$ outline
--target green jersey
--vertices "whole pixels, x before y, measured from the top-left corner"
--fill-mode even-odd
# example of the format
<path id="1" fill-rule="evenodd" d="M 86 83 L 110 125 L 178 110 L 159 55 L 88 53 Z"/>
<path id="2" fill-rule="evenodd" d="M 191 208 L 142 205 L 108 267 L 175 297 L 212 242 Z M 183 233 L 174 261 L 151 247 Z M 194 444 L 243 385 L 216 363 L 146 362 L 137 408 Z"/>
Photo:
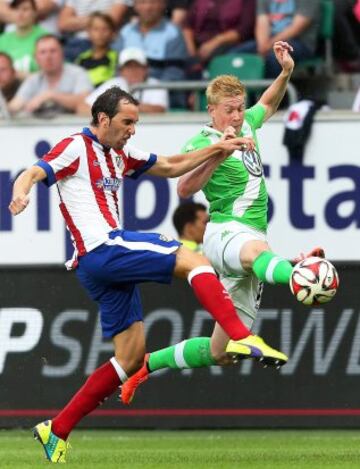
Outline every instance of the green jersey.
<path id="1" fill-rule="evenodd" d="M 16 71 L 28 73 L 39 69 L 34 57 L 34 53 L 37 40 L 44 35 L 48 34 L 46 30 L 37 25 L 34 25 L 29 33 L 23 36 L 19 36 L 16 31 L 7 32 L 0 35 L 0 51 L 9 54 L 13 61 L 14 67 Z"/>
<path id="2" fill-rule="evenodd" d="M 218 166 L 207 183 L 202 189 L 210 206 L 210 220 L 217 223 L 226 222 L 234 220 L 251 226 L 263 232 L 267 231 L 267 212 L 268 198 L 261 160 L 258 154 L 236 151 Z M 265 109 L 261 104 L 257 104 L 246 110 L 243 124 L 240 135 L 244 137 L 251 137 L 255 140 L 258 151 L 256 130 L 262 126 L 265 116 Z M 188 152 L 203 148 L 217 142 L 221 139 L 222 133 L 207 125 L 186 144 L 183 151 Z"/>

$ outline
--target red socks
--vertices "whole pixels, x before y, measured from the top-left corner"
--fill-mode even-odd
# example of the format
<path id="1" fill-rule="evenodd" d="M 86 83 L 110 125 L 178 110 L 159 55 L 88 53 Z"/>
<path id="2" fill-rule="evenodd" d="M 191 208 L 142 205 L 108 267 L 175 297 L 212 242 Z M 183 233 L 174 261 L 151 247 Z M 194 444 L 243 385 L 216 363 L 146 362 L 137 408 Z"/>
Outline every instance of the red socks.
<path id="1" fill-rule="evenodd" d="M 192 287 L 196 296 L 205 309 L 207 310 L 220 325 L 230 338 L 234 340 L 238 340 L 249 336 L 251 333 L 238 316 L 233 303 L 228 293 L 216 276 L 215 271 L 209 266 L 194 268 L 188 276 L 188 280 Z"/>
<path id="2" fill-rule="evenodd" d="M 121 383 L 120 379 L 112 363 L 109 361 L 94 371 L 89 377 L 83 386 L 75 395 L 67 405 L 52 421 L 52 432 L 61 439 L 66 440 L 70 432 L 80 420 L 101 404 L 108 397 L 114 393 Z"/>

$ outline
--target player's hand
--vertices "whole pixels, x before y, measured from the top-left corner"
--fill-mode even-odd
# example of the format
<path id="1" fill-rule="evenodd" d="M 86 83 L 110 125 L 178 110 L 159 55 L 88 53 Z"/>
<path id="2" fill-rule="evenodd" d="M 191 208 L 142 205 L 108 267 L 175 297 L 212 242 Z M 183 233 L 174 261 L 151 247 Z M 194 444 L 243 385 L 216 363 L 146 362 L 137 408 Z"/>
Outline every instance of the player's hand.
<path id="1" fill-rule="evenodd" d="M 242 142 L 240 145 L 240 150 L 243 151 L 253 151 L 256 149 L 255 142 L 252 137 L 241 137 Z"/>
<path id="2" fill-rule="evenodd" d="M 294 61 L 291 56 L 291 52 L 293 52 L 293 47 L 286 42 L 282 41 L 276 41 L 273 46 L 273 50 L 278 62 L 284 71 L 290 73 L 293 71 L 294 65 Z"/>
<path id="3" fill-rule="evenodd" d="M 237 137 L 235 128 L 231 126 L 227 126 L 229 127 L 226 127 L 221 138 L 222 141 L 227 140 L 231 138 L 235 138 Z"/>
<path id="4" fill-rule="evenodd" d="M 227 156 L 231 155 L 234 151 L 238 150 L 243 151 L 253 151 L 255 148 L 255 143 L 252 138 L 244 137 L 237 137 L 235 138 L 230 138 L 226 140 L 220 140 L 219 144 L 221 148 L 223 156 Z"/>
<path id="5" fill-rule="evenodd" d="M 222 137 L 221 136 L 221 141 L 223 141 L 236 138 L 240 139 L 242 142 L 241 147 L 240 145 L 240 150 L 245 151 L 251 151 L 255 149 L 255 143 L 252 137 L 237 137 L 235 128 L 231 126 L 228 126 L 224 131 Z"/>
<path id="6" fill-rule="evenodd" d="M 20 213 L 26 208 L 29 203 L 29 196 L 25 195 L 21 195 L 16 197 L 10 202 L 9 209 L 12 214 L 13 215 L 17 215 Z"/>

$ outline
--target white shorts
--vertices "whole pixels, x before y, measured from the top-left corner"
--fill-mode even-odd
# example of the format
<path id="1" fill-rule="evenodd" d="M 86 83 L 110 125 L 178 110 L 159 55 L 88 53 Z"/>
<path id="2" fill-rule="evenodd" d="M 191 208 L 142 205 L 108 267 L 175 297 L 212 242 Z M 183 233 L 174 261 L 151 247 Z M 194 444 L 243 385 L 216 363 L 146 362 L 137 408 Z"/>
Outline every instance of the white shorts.
<path id="1" fill-rule="evenodd" d="M 240 260 L 240 252 L 244 244 L 249 241 L 258 240 L 266 242 L 266 235 L 259 231 L 248 226 L 235 221 L 223 223 L 218 223 L 208 222 L 204 237 L 204 253 L 212 265 L 219 275 L 221 281 L 229 293 L 240 317 L 247 327 L 251 328 L 254 321 L 260 305 L 261 296 L 263 285 L 252 272 L 248 272 L 243 269 Z"/>

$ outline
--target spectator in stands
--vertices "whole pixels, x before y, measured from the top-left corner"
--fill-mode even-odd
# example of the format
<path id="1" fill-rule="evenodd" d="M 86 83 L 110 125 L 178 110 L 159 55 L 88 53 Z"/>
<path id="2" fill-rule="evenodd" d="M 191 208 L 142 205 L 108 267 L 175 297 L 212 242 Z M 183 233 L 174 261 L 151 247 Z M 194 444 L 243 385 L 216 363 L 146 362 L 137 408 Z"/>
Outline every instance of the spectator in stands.
<path id="1" fill-rule="evenodd" d="M 66 59 L 73 62 L 79 54 L 91 48 L 91 44 L 88 38 L 87 29 L 90 16 L 93 12 L 98 11 L 109 14 L 113 20 L 116 30 L 122 24 L 130 6 L 132 5 L 132 0 L 65 0 L 65 5 L 60 14 L 59 19 L 59 27 L 62 33 L 69 35 L 66 41 L 64 50 Z"/>
<path id="2" fill-rule="evenodd" d="M 88 29 L 89 38 L 92 44 L 92 48 L 80 54 L 75 62 L 88 71 L 89 78 L 94 86 L 98 86 L 115 76 L 117 68 L 117 63 L 118 55 L 116 51 L 110 49 L 110 45 L 114 37 L 115 27 L 113 20 L 108 14 L 100 12 L 95 12 L 90 15 Z"/>
<path id="3" fill-rule="evenodd" d="M 360 72 L 360 0 L 333 0 L 335 7 L 335 28 L 333 45 L 334 43 L 334 54 L 340 64 L 342 69 L 346 72 Z"/>
<path id="4" fill-rule="evenodd" d="M 22 110 L 42 116 L 57 114 L 61 112 L 75 112 L 80 100 L 84 98 L 93 88 L 85 70 L 77 65 L 64 63 L 64 59 L 62 46 L 57 36 L 53 35 L 45 35 L 37 41 L 35 55 L 40 71 L 31 75 L 23 82 L 15 96 L 9 104 L 9 108 L 10 112 L 15 113 Z"/>
<path id="5" fill-rule="evenodd" d="M 232 52 L 249 53 L 257 53 L 263 56 L 266 62 L 266 76 L 269 78 L 277 77 L 281 70 L 272 49 L 275 42 L 280 41 L 287 41 L 294 49 L 292 55 L 296 63 L 297 62 L 313 57 L 315 53 L 317 44 L 319 18 L 320 10 L 320 0 L 257 0 L 257 11 L 255 31 L 255 41 L 251 41 L 232 49 Z"/>
<path id="6" fill-rule="evenodd" d="M 15 26 L 15 31 L 6 32 L 0 35 L 0 52 L 5 52 L 9 54 L 13 61 L 14 67 L 20 76 L 25 76 L 29 73 L 38 69 L 34 56 L 35 45 L 38 38 L 47 34 L 46 30 L 36 24 L 36 17 L 37 13 L 35 0 L 13 0 L 10 6 L 15 12 L 14 18 Z"/>
<path id="7" fill-rule="evenodd" d="M 233 46 L 237 45 L 254 37 L 255 11 L 255 4 L 254 0 L 194 0 L 185 23 L 184 30 L 184 34 L 188 49 L 191 56 L 198 59 L 203 64 L 208 62 L 213 56 L 227 52 Z"/>
<path id="8" fill-rule="evenodd" d="M 64 0 L 35 0 L 35 3 L 37 11 L 38 24 L 48 32 L 53 34 L 57 34 L 59 33 L 57 24 L 58 20 L 58 16 L 59 10 L 64 6 Z M 15 14 L 14 10 L 10 6 L 11 0 L 2 0 L 0 3 L 0 22 L 7 24 L 5 31 L 10 31 L 14 29 Z"/>
<path id="9" fill-rule="evenodd" d="M 185 42 L 181 30 L 164 16 L 166 5 L 165 0 L 135 0 L 134 5 L 134 9 L 138 16 L 137 20 L 129 23 L 121 29 L 118 38 L 114 47 L 120 51 L 125 48 L 132 47 L 137 47 L 143 49 L 147 58 L 149 67 L 149 75 L 160 80 L 181 80 L 185 78 L 185 65 L 187 58 L 187 52 Z"/>
<path id="10" fill-rule="evenodd" d="M 135 85 L 140 83 L 157 84 L 158 80 L 147 77 L 148 73 L 147 59 L 143 51 L 137 48 L 127 48 L 122 51 L 119 56 L 119 76 L 108 81 L 99 87 L 84 99 L 78 108 L 78 113 L 91 116 L 91 107 L 98 96 L 113 86 L 117 86 L 128 92 L 131 85 Z M 133 93 L 134 97 L 140 101 L 139 108 L 140 112 L 157 113 L 166 111 L 168 107 L 168 94 L 166 90 L 160 89 L 151 89 L 139 91 Z"/>
<path id="11" fill-rule="evenodd" d="M 184 246 L 195 252 L 201 252 L 202 248 L 203 238 L 207 222 L 208 222 L 209 218 L 205 205 L 204 204 L 192 202 L 180 204 L 174 212 L 172 220 L 179 237 L 179 239 Z"/>
<path id="12" fill-rule="evenodd" d="M 167 3 L 166 13 L 172 22 L 181 28 L 184 26 L 188 11 L 191 6 L 193 0 L 168 0 Z"/>
<path id="13" fill-rule="evenodd" d="M 11 57 L 5 53 L 0 53 L 0 89 L 6 101 L 10 101 L 14 96 L 21 83 L 21 81 L 17 78 L 15 69 L 14 69 Z"/>

